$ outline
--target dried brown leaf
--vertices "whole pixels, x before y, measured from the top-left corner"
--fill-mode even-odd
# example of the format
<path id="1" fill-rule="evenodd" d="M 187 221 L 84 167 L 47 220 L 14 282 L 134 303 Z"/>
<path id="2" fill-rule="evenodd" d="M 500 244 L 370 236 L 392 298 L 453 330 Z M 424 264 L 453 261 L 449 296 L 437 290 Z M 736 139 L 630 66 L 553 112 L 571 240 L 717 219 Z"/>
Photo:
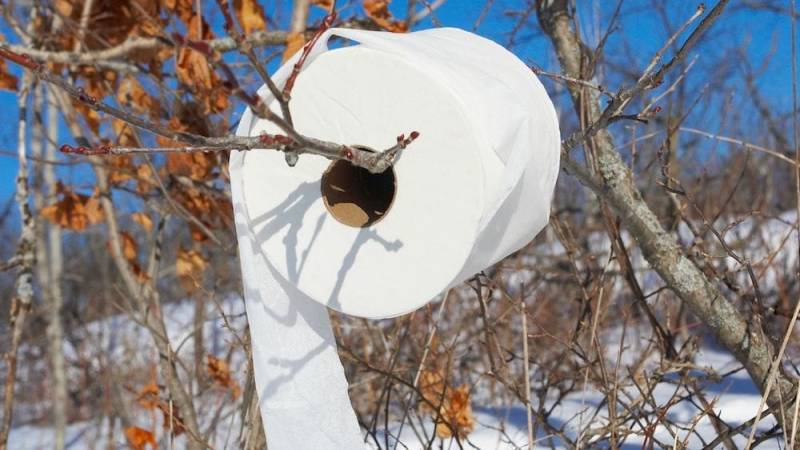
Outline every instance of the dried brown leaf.
<path id="1" fill-rule="evenodd" d="M 191 294 L 199 287 L 205 270 L 208 266 L 208 261 L 200 252 L 193 250 L 188 250 L 180 249 L 177 254 L 175 267 L 179 282 L 184 289 Z"/>
<path id="2" fill-rule="evenodd" d="M 153 226 L 153 222 L 151 218 L 147 214 L 140 212 L 136 212 L 131 215 L 131 219 L 136 223 L 140 225 L 144 230 L 148 232 L 152 231 Z"/>
<path id="3" fill-rule="evenodd" d="M 394 19 L 389 10 L 389 5 L 392 0 L 363 0 L 363 7 L 368 17 L 374 21 L 377 25 L 386 30 L 393 32 L 406 32 L 408 29 L 408 23 L 404 21 L 399 21 Z"/>
<path id="4" fill-rule="evenodd" d="M 188 25 L 191 19 L 195 15 L 193 10 L 194 0 L 163 0 L 163 4 L 166 9 L 176 14 L 180 20 L 184 22 L 184 24 Z"/>
<path id="5" fill-rule="evenodd" d="M 210 178 L 216 165 L 216 160 L 213 154 L 207 153 L 171 153 L 167 156 L 166 163 L 166 168 L 169 173 L 174 176 L 185 176 L 197 181 L 205 181 Z"/>
<path id="6" fill-rule="evenodd" d="M 132 158 L 128 155 L 107 155 L 103 160 L 106 164 L 109 184 L 118 185 L 123 183 L 133 178 L 133 174 L 135 171 Z"/>
<path id="7" fill-rule="evenodd" d="M 62 227 L 75 231 L 81 231 L 92 225 L 96 224 L 104 220 L 104 214 L 97 198 L 75 193 L 68 188 L 62 186 L 59 188 L 61 198 L 55 203 L 47 206 L 41 209 L 40 214 L 49 221 Z"/>
<path id="8" fill-rule="evenodd" d="M 17 91 L 17 86 L 18 80 L 16 76 L 12 75 L 8 72 L 8 67 L 4 59 L 0 63 L 0 90 Z"/>
<path id="9" fill-rule="evenodd" d="M 141 388 L 137 395 L 137 403 L 142 407 L 146 409 L 151 410 L 157 408 L 160 402 L 159 395 L 159 387 L 155 382 L 151 382 Z"/>
<path id="10" fill-rule="evenodd" d="M 157 442 L 154 434 L 150 431 L 137 427 L 127 427 L 124 431 L 127 440 L 132 449 L 137 450 L 144 450 L 147 445 L 149 444 L 153 450 L 157 448 Z"/>
<path id="11" fill-rule="evenodd" d="M 257 0 L 234 0 L 233 3 L 234 9 L 238 20 L 245 34 L 249 34 L 255 31 L 262 31 L 266 30 L 266 21 L 264 11 L 262 7 Z"/>
<path id="12" fill-rule="evenodd" d="M 157 183 L 152 169 L 149 164 L 144 163 L 136 167 L 137 185 L 137 190 L 140 194 L 144 194 L 149 192 L 154 189 Z"/>
<path id="13" fill-rule="evenodd" d="M 469 391 L 467 385 L 462 385 L 455 389 L 448 390 L 446 398 L 440 411 L 439 420 L 437 421 L 436 428 L 437 435 L 442 438 L 447 438 L 452 437 L 454 433 L 460 438 L 464 438 L 474 430 L 475 422 L 471 407 Z"/>
<path id="14" fill-rule="evenodd" d="M 312 4 L 324 9 L 328 11 L 330 11 L 333 6 L 333 0 L 312 0 Z"/>
<path id="15" fill-rule="evenodd" d="M 195 96 L 203 105 L 203 114 L 217 113 L 229 107 L 229 92 L 223 85 L 221 78 L 214 72 L 205 55 L 193 49 L 185 47 L 179 51 L 176 67 L 176 72 L 178 80 L 190 89 Z M 210 30 L 207 23 L 194 14 L 188 22 L 188 38 L 194 40 L 209 40 L 215 37 Z"/>
<path id="16" fill-rule="evenodd" d="M 153 118 L 158 118 L 160 111 L 160 103 L 148 94 L 136 78 L 128 76 L 124 78 L 120 83 L 117 90 L 117 99 L 119 103 L 130 107 L 139 114 L 146 114 Z"/>
<path id="17" fill-rule="evenodd" d="M 240 393 L 240 389 L 237 381 L 232 377 L 230 369 L 227 363 L 211 355 L 207 355 L 207 368 L 209 375 L 214 382 L 223 387 L 230 389 L 234 399 L 238 397 Z"/>
<path id="18" fill-rule="evenodd" d="M 283 62 L 287 61 L 290 58 L 296 53 L 302 49 L 306 42 L 305 39 L 304 34 L 300 32 L 294 32 L 287 35 L 286 43 L 286 47 L 283 54 Z"/>
<path id="19" fill-rule="evenodd" d="M 175 404 L 173 403 L 159 402 L 157 406 L 162 413 L 163 417 L 163 429 L 171 429 L 172 435 L 177 436 L 183 434 L 186 430 L 185 424 Z"/>
<path id="20" fill-rule="evenodd" d="M 138 245 L 132 235 L 126 231 L 123 231 L 119 233 L 120 244 L 123 257 L 129 262 L 135 262 L 138 257 Z"/>

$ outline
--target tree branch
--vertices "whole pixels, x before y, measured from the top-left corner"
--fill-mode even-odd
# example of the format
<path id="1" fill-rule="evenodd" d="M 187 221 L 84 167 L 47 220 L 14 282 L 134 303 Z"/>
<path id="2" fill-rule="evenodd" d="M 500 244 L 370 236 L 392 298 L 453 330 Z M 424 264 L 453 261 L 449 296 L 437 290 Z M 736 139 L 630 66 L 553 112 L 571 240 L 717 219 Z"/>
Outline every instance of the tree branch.
<path id="1" fill-rule="evenodd" d="M 580 137 L 566 140 L 561 149 L 567 166 L 601 198 L 607 201 L 621 218 L 642 249 L 644 257 L 668 285 L 713 332 L 717 338 L 744 366 L 757 386 L 763 390 L 769 375 L 774 352 L 770 342 L 760 327 L 747 321 L 706 275 L 686 257 L 673 236 L 666 232 L 635 186 L 630 170 L 615 149 L 613 137 L 606 127 L 630 100 L 645 90 L 654 87 L 678 61 L 683 59 L 702 33 L 710 27 L 729 1 L 721 0 L 701 22 L 671 60 L 652 74 L 640 78 L 634 87 L 621 92 L 604 111 L 600 111 L 599 93 L 576 84 L 567 84 L 579 117 L 587 117 L 589 127 Z M 567 0 L 540 0 L 538 4 L 539 21 L 554 45 L 564 76 L 584 80 L 582 51 L 584 46 L 578 34 L 571 26 L 571 14 Z M 568 151 L 576 145 L 590 138 L 597 153 L 597 178 L 583 167 L 577 168 Z M 794 384 L 788 379 L 780 375 L 776 391 L 768 400 L 770 407 L 780 408 L 780 395 L 786 400 L 794 398 Z"/>
<path id="2" fill-rule="evenodd" d="M 48 71 L 44 65 L 26 55 L 17 54 L 4 46 L 0 46 L 0 56 L 24 67 L 38 79 L 59 87 L 72 97 L 94 109 L 114 117 L 140 129 L 177 141 L 189 144 L 193 151 L 218 151 L 266 149 L 273 149 L 288 152 L 315 154 L 333 160 L 346 160 L 373 173 L 380 173 L 388 169 L 398 153 L 419 136 L 418 132 L 412 131 L 407 139 L 402 135 L 397 139 L 405 144 L 401 146 L 395 145 L 377 154 L 357 145 L 340 144 L 305 136 L 298 133 L 282 119 L 270 112 L 261 100 L 253 100 L 251 106 L 256 107 L 255 111 L 262 114 L 285 130 L 289 136 L 264 134 L 260 136 L 246 137 L 237 136 L 215 137 L 207 137 L 191 133 L 175 131 L 144 119 L 112 106 L 102 101 L 89 96 L 82 88 L 75 86 L 63 78 Z M 133 149 L 127 148 L 117 151 L 111 146 L 101 146 L 94 148 L 83 146 L 73 147 L 65 144 L 61 149 L 65 153 L 93 155 L 132 153 Z M 177 151 L 177 147 L 165 149 L 141 149 L 142 152 Z"/>

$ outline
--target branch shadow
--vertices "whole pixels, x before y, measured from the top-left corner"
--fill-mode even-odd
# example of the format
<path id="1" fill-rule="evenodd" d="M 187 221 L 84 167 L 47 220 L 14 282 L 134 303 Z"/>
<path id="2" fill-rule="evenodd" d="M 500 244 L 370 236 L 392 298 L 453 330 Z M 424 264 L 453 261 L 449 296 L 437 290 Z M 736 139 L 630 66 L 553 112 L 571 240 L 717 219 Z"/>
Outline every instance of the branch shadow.
<path id="1" fill-rule="evenodd" d="M 335 343 L 327 314 L 320 314 L 320 308 L 325 307 L 296 288 L 312 247 L 317 244 L 319 235 L 329 213 L 323 212 L 314 222 L 314 231 L 308 245 L 304 249 L 299 248 L 299 232 L 311 221 L 303 220 L 312 204 L 320 198 L 319 182 L 303 182 L 276 207 L 258 216 L 248 220 L 251 233 L 248 240 L 252 257 L 258 258 L 264 264 L 255 264 L 255 267 L 265 267 L 270 273 L 262 276 L 271 276 L 276 280 L 279 293 L 266 289 L 260 289 L 261 284 L 245 285 L 245 298 L 262 300 L 250 304 L 257 304 L 262 311 L 283 325 L 290 326 L 305 321 L 313 332 L 321 338 L 321 342 L 310 349 L 305 349 L 295 358 L 269 358 L 269 366 L 280 368 L 282 373 L 270 380 L 260 398 L 268 399 L 285 386 L 300 370 Z M 391 241 L 381 237 L 375 229 L 361 228 L 351 247 L 340 263 L 336 283 L 328 299 L 328 307 L 337 308 L 341 307 L 340 294 L 346 278 L 355 264 L 361 248 L 370 241 L 376 241 L 389 251 L 395 252 L 402 247 L 402 240 Z M 287 269 L 287 277 L 280 274 L 261 251 L 261 243 L 288 227 L 283 242 Z M 284 294 L 290 301 L 279 311 L 274 310 L 264 298 Z M 258 233 L 253 233 L 252 228 L 262 226 Z"/>

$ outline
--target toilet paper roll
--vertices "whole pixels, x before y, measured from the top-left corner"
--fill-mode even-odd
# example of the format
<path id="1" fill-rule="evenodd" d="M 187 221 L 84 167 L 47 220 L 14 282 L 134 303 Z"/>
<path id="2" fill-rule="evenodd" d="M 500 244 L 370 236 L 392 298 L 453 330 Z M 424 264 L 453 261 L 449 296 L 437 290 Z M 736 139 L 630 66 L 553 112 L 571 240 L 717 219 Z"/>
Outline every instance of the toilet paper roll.
<path id="1" fill-rule="evenodd" d="M 257 387 L 269 449 L 351 449 L 364 447 L 357 421 L 347 395 L 347 382 L 338 357 L 326 307 L 357 316 L 372 318 L 390 317 L 415 310 L 441 292 L 526 245 L 546 224 L 559 164 L 560 137 L 555 110 L 539 81 L 521 61 L 497 44 L 461 30 L 443 28 L 406 34 L 333 29 L 322 35 L 307 59 L 292 93 L 291 109 L 297 131 L 316 138 L 382 150 L 393 145 L 398 134 L 417 130 L 421 135 L 401 155 L 392 169 L 376 177 L 315 155 L 302 155 L 294 168 L 287 167 L 282 153 L 274 151 L 232 152 L 230 162 L 232 194 Z M 236 134 L 248 136 L 281 132 L 273 124 L 256 118 L 245 110 Z M 273 77 L 279 87 L 284 83 L 299 55 L 295 55 Z M 359 45 L 328 50 L 327 43 L 331 35 L 350 40 Z M 265 87 L 258 92 L 276 113 L 280 110 Z"/>
<path id="2" fill-rule="evenodd" d="M 270 265 L 281 277 L 314 300 L 346 314 L 371 318 L 391 317 L 417 309 L 446 288 L 495 263 L 531 240 L 546 223 L 558 168 L 560 138 L 555 111 L 542 85 L 522 62 L 496 43 L 460 30 L 447 28 L 404 34 L 335 29 L 323 35 L 298 78 L 292 94 L 291 110 L 298 132 L 329 141 L 363 145 L 379 150 L 392 146 L 398 134 L 415 130 L 421 134 L 403 153 L 394 166 L 394 178 L 378 188 L 394 192 L 393 200 L 380 211 L 362 211 L 346 200 L 336 203 L 346 216 L 348 207 L 365 217 L 374 213 L 382 218 L 364 229 L 343 224 L 332 215 L 322 193 L 322 176 L 332 163 L 323 157 L 304 155 L 293 169 L 288 169 L 280 152 L 250 152 L 235 157 L 243 159 L 241 182 L 248 223 Z M 246 135 L 281 132 L 271 121 L 254 119 L 248 111 L 242 119 L 239 132 Z M 354 41 L 361 45 L 322 51 L 332 34 Z M 275 77 L 285 76 L 293 64 L 288 63 Z M 277 101 L 270 106 L 278 112 Z"/>

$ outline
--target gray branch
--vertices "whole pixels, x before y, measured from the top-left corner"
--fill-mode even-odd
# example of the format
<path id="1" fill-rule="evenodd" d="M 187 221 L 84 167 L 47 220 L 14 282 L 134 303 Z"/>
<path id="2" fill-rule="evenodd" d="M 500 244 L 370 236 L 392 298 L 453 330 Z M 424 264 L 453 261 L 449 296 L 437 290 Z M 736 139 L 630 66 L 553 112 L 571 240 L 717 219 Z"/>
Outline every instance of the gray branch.
<path id="1" fill-rule="evenodd" d="M 695 315 L 707 325 L 717 338 L 743 365 L 755 383 L 763 392 L 775 354 L 772 346 L 758 322 L 747 320 L 708 277 L 687 257 L 675 238 L 662 227 L 657 216 L 648 206 L 634 183 L 631 171 L 615 149 L 613 136 L 607 127 L 633 97 L 657 85 L 667 72 L 676 62 L 685 57 L 691 47 L 720 14 L 728 1 L 721 0 L 704 18 L 673 58 L 655 71 L 656 60 L 635 86 L 616 95 L 616 99 L 604 110 L 600 109 L 599 92 L 578 84 L 567 84 L 578 116 L 587 118 L 588 128 L 579 139 L 564 143 L 562 154 L 565 169 L 574 174 L 602 200 L 607 202 L 621 218 L 639 245 L 647 261 L 677 295 L 685 301 Z M 592 72 L 584 66 L 591 63 L 585 52 L 585 46 L 571 25 L 572 21 L 568 0 L 539 0 L 538 13 L 540 24 L 552 41 L 564 75 L 576 79 L 585 79 L 584 74 Z M 793 382 L 779 373 L 776 387 L 767 399 L 771 408 L 780 409 L 782 396 L 785 405 L 790 405 L 794 397 L 795 387 Z M 596 174 L 574 160 L 568 152 L 573 146 L 590 139 L 597 154 Z M 785 408 L 787 423 L 791 423 L 789 408 Z"/>

